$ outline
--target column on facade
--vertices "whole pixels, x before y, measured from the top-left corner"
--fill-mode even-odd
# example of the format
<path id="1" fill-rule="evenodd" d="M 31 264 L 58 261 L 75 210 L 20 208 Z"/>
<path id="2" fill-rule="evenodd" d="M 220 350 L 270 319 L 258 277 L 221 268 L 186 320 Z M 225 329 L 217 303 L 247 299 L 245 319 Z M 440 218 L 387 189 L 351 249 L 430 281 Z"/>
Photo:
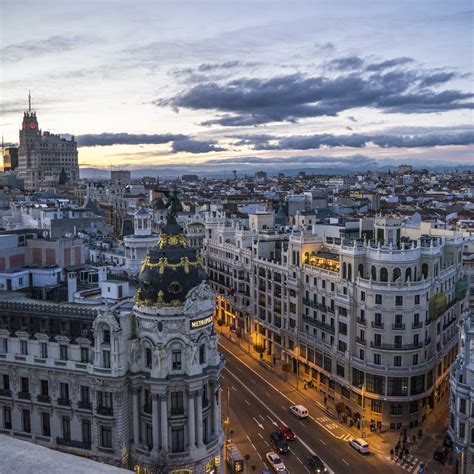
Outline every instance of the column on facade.
<path id="1" fill-rule="evenodd" d="M 195 422 L 196 424 L 195 415 L 195 393 L 191 391 L 188 391 L 188 430 L 189 448 L 192 449 L 194 448 L 196 443 L 195 434 Z"/>
<path id="2" fill-rule="evenodd" d="M 168 450 L 168 419 L 167 398 L 167 394 L 162 394 L 164 395 L 160 395 L 161 411 L 161 448 L 164 452 Z"/>
<path id="3" fill-rule="evenodd" d="M 197 420 L 196 419 L 197 427 L 197 437 L 196 441 L 198 447 L 201 447 L 203 443 L 203 421 L 202 398 L 202 389 L 197 392 L 196 400 Z"/>
<path id="4" fill-rule="evenodd" d="M 221 419 L 220 414 L 220 389 L 217 383 L 213 384 L 212 402 L 212 406 L 213 426 L 214 436 L 218 437 L 220 430 Z"/>
<path id="5" fill-rule="evenodd" d="M 153 449 L 158 451 L 159 447 L 159 442 L 158 444 L 159 436 L 159 427 L 158 404 L 158 400 L 157 396 L 153 395 L 152 398 L 152 425 L 153 445 Z"/>
<path id="6" fill-rule="evenodd" d="M 133 391 L 132 409 L 133 411 L 133 438 L 135 445 L 138 445 L 140 438 L 140 418 L 139 420 L 140 414 L 140 401 L 138 388 Z"/>

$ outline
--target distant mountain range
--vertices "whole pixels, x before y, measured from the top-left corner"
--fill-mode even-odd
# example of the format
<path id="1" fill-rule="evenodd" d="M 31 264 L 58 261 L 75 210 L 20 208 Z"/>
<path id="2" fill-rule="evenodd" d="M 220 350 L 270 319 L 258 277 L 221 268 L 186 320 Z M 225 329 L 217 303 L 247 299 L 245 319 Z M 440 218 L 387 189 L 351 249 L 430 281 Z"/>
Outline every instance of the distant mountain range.
<path id="1" fill-rule="evenodd" d="M 337 174 L 341 175 L 350 173 L 371 171 L 380 172 L 386 172 L 396 170 L 398 166 L 378 166 L 373 164 L 370 166 L 361 166 L 344 167 L 338 166 L 336 170 L 334 167 L 302 166 L 299 168 L 281 168 L 260 166 L 260 168 L 254 167 L 242 170 L 242 166 L 237 172 L 237 177 L 253 176 L 256 171 L 266 171 L 269 177 L 279 173 L 283 173 L 288 176 L 296 175 L 302 171 L 311 174 L 333 175 Z M 175 178 L 188 174 L 195 174 L 201 177 L 224 178 L 233 177 L 233 168 L 214 170 L 204 169 L 198 166 L 185 168 L 181 167 L 156 166 L 154 167 L 135 168 L 130 169 L 132 178 L 136 179 L 146 176 L 152 177 Z M 84 179 L 99 180 L 110 179 L 110 170 L 90 167 L 80 167 L 80 177 Z M 456 170 L 460 172 L 467 171 L 474 171 L 474 165 L 452 165 L 450 166 L 442 165 L 436 166 L 413 166 L 414 169 L 430 169 L 442 172 Z M 122 169 L 127 170 L 128 169 L 125 165 Z"/>

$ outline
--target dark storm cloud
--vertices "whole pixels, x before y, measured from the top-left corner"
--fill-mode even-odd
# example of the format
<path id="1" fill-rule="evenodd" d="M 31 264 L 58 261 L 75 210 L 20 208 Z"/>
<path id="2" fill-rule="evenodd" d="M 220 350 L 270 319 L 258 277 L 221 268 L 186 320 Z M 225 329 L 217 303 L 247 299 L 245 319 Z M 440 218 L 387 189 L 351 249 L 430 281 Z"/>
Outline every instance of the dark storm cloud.
<path id="1" fill-rule="evenodd" d="M 364 60 L 357 56 L 351 56 L 349 57 L 339 58 L 328 61 L 325 63 L 325 67 L 332 70 L 336 70 L 343 71 L 347 70 L 358 69 L 364 64 Z"/>
<path id="2" fill-rule="evenodd" d="M 409 64 L 414 62 L 414 59 L 407 57 L 400 57 L 392 59 L 370 64 L 366 66 L 366 71 L 379 71 L 397 66 Z"/>
<path id="3" fill-rule="evenodd" d="M 218 124 L 224 126 L 251 126 L 274 122 L 295 122 L 302 118 L 328 116 L 337 116 L 340 112 L 360 107 L 368 107 L 391 113 L 430 113 L 473 108 L 472 102 L 467 100 L 473 97 L 472 93 L 455 90 L 438 91 L 432 87 L 444 85 L 457 76 L 452 71 L 408 70 L 403 68 L 377 72 L 354 71 L 350 73 L 326 76 L 310 76 L 300 73 L 274 77 L 269 79 L 257 78 L 239 78 L 227 82 L 209 81 L 197 84 L 173 97 L 158 100 L 153 103 L 158 106 L 171 106 L 175 111 L 181 108 L 216 111 L 220 114 L 202 124 L 207 125 Z"/>
<path id="4" fill-rule="evenodd" d="M 177 134 L 140 134 L 118 133 L 102 133 L 100 134 L 90 134 L 80 135 L 76 137 L 79 146 L 85 147 L 100 146 L 122 145 L 159 144 L 163 144 L 187 138 L 185 135 Z"/>
<path id="5" fill-rule="evenodd" d="M 41 40 L 30 40 L 22 42 L 10 44 L 0 49 L 0 57 L 9 62 L 16 62 L 28 58 L 51 53 L 65 52 L 87 43 L 91 40 L 78 35 L 67 36 L 61 35 L 57 35 Z"/>
<path id="6" fill-rule="evenodd" d="M 278 137 L 266 135 L 248 135 L 238 136 L 239 140 L 233 145 L 240 145 L 244 144 L 251 147 L 256 150 L 306 150 L 324 148 L 344 147 L 355 148 L 363 148 L 370 144 L 373 144 L 383 148 L 415 148 L 440 146 L 469 145 L 474 144 L 474 130 L 454 132 L 445 132 L 427 133 L 416 135 L 376 134 L 360 134 L 340 135 L 326 134 L 304 135 L 298 135 L 286 137 Z"/>
<path id="7" fill-rule="evenodd" d="M 174 152 L 184 152 L 196 154 L 201 153 L 217 152 L 221 151 L 225 151 L 227 149 L 217 146 L 215 140 L 196 140 L 188 137 L 173 141 L 172 148 Z"/>

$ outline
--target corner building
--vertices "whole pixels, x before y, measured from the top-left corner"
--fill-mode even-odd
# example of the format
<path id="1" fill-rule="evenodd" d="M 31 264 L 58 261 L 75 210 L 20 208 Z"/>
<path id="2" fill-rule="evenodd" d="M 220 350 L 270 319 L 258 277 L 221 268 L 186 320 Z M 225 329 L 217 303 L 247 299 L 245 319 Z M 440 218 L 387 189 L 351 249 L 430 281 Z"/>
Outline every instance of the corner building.
<path id="1" fill-rule="evenodd" d="M 464 306 L 465 289 L 461 256 L 463 237 L 423 235 L 415 229 L 405 228 L 399 218 L 378 216 L 370 223 L 360 221 L 356 230 L 340 229 L 347 235 L 340 238 L 321 237 L 312 230 L 290 230 L 270 224 L 268 214 L 249 216 L 248 225 L 230 224 L 224 220 L 208 222 L 204 250 L 209 278 L 218 294 L 218 317 L 250 345 L 261 344 L 270 360 L 291 362 L 294 373 L 314 384 L 315 388 L 336 403 L 343 402 L 347 413 L 360 419 L 363 414 L 367 424 L 383 430 L 418 426 L 449 389 L 449 369 L 457 354 L 457 321 Z"/>
<path id="2" fill-rule="evenodd" d="M 171 211 L 158 245 L 150 251 L 141 268 L 135 304 L 129 300 L 112 306 L 96 308 L 76 305 L 39 304 L 9 299 L 0 302 L 0 432 L 47 446 L 119 466 L 125 466 L 143 474 L 160 472 L 198 474 L 222 472 L 223 431 L 221 425 L 220 383 L 224 362 L 217 348 L 218 337 L 213 328 L 214 294 L 205 282 L 205 274 L 195 250 L 187 247 L 186 238 Z"/>

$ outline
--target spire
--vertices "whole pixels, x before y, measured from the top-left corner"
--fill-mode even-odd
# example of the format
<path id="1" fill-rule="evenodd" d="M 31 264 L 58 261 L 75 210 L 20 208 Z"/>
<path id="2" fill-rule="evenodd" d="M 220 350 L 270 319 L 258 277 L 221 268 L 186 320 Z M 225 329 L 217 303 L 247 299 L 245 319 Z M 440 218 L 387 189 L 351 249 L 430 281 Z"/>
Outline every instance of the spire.
<path id="1" fill-rule="evenodd" d="M 31 112 L 31 92 L 29 89 L 28 100 L 28 110 L 30 114 Z"/>

